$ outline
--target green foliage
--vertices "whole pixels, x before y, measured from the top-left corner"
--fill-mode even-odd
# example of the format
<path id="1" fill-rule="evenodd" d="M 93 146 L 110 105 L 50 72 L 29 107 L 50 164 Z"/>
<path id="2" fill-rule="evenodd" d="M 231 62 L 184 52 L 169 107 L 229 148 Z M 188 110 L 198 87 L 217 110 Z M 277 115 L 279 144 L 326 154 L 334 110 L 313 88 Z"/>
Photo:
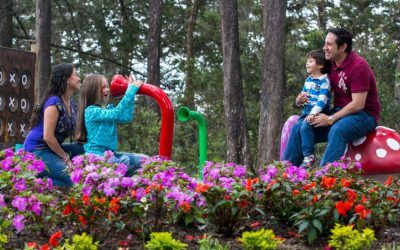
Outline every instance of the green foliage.
<path id="1" fill-rule="evenodd" d="M 179 240 L 175 240 L 170 232 L 154 232 L 150 234 L 151 240 L 147 242 L 145 246 L 145 249 L 152 250 L 180 250 L 187 249 L 187 244 L 183 243 Z"/>
<path id="2" fill-rule="evenodd" d="M 229 250 L 229 244 L 225 245 L 222 245 L 219 240 L 211 237 L 212 236 L 208 236 L 204 238 L 198 241 L 198 242 L 200 246 L 199 250 Z"/>
<path id="3" fill-rule="evenodd" d="M 279 245 L 281 242 L 281 240 L 277 239 L 275 235 L 272 230 L 267 230 L 263 228 L 259 230 L 254 232 L 244 232 L 239 240 L 243 245 L 244 249 L 251 250 L 255 250 L 259 249 L 264 250 L 272 250 L 277 249 Z"/>
<path id="4" fill-rule="evenodd" d="M 329 241 L 329 246 L 334 247 L 337 249 L 348 250 L 356 250 L 367 249 L 371 247 L 372 242 L 376 240 L 374 235 L 374 231 L 368 228 L 363 229 L 361 233 L 354 229 L 352 225 L 344 226 L 336 223 L 335 228 L 331 230 L 332 234 Z"/>
<path id="5" fill-rule="evenodd" d="M 60 247 L 56 249 L 63 250 L 97 250 L 98 248 L 98 242 L 93 242 L 93 238 L 85 233 L 80 234 L 82 235 L 74 235 L 73 238 L 72 243 L 69 243 L 69 240 L 65 240 L 67 241 Z"/>

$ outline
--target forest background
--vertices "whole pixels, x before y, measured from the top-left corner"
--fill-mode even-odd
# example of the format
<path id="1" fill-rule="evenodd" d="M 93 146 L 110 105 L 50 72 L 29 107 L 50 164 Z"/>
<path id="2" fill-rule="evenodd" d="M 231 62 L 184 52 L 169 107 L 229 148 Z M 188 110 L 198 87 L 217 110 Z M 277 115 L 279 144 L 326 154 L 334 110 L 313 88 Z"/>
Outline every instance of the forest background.
<path id="1" fill-rule="evenodd" d="M 312 49 L 322 48 L 326 30 L 330 27 L 344 27 L 354 35 L 354 49 L 368 60 L 376 76 L 382 108 L 381 125 L 400 130 L 400 0 L 392 0 L 223 0 L 219 1 L 207 0 L 96 0 L 92 1 L 70 0 L 0 0 L 0 46 L 30 51 L 32 43 L 36 45 L 39 73 L 36 77 L 36 99 L 39 100 L 43 88 L 47 85 L 51 66 L 61 62 L 72 62 L 77 67 L 82 81 L 86 74 L 94 72 L 106 75 L 110 79 L 115 74 L 134 74 L 137 78 L 161 87 L 169 96 L 175 108 L 186 106 L 203 114 L 207 120 L 208 130 L 208 161 L 229 161 L 249 165 L 254 169 L 263 164 L 278 160 L 280 133 L 283 123 L 289 116 L 301 112 L 293 103 L 307 76 L 305 68 L 305 54 Z M 134 122 L 119 127 L 120 150 L 138 152 L 153 155 L 158 153 L 160 119 L 157 104 L 141 96 L 137 100 Z M 176 120 L 175 127 L 172 159 L 194 171 L 198 162 L 197 126 L 195 122 L 183 123 Z"/>

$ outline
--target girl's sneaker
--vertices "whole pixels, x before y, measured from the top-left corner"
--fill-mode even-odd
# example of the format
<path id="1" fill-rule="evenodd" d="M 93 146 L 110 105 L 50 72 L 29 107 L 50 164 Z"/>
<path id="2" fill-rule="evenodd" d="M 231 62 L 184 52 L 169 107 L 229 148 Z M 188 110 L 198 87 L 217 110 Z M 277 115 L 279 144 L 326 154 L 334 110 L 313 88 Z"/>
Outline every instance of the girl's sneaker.
<path id="1" fill-rule="evenodd" d="M 304 157 L 302 164 L 301 163 L 300 167 L 309 168 L 313 166 L 315 162 L 315 157 L 314 155 L 311 155 Z"/>

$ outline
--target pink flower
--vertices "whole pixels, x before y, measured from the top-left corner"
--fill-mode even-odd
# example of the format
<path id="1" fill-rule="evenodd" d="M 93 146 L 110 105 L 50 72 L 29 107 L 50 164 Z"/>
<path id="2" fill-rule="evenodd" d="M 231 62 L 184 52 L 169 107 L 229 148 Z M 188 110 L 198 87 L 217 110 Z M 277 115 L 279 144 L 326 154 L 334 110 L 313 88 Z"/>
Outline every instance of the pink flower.
<path id="1" fill-rule="evenodd" d="M 14 188 L 20 192 L 21 192 L 27 189 L 25 179 L 21 178 L 17 179 L 14 183 Z"/>
<path id="2" fill-rule="evenodd" d="M 12 167 L 13 163 L 13 162 L 12 158 L 6 158 L 2 161 L 1 162 L 1 168 L 5 171 L 10 171 Z"/>
<path id="3" fill-rule="evenodd" d="M 0 194 L 0 207 L 6 207 L 6 205 L 4 199 L 4 195 L 2 194 Z"/>
<path id="4" fill-rule="evenodd" d="M 18 232 L 22 231 L 24 229 L 25 225 L 24 226 L 25 221 L 25 217 L 22 215 L 16 215 L 13 219 L 13 224 L 17 231 Z"/>
<path id="5" fill-rule="evenodd" d="M 71 174 L 71 181 L 76 184 L 80 182 L 82 178 L 83 174 L 83 170 L 81 169 L 78 169 L 74 170 Z"/>
<path id="6" fill-rule="evenodd" d="M 14 156 L 14 150 L 12 148 L 8 148 L 4 150 L 5 154 L 5 158 L 11 157 Z"/>
<path id="7" fill-rule="evenodd" d="M 12 202 L 12 206 L 14 206 L 19 211 L 25 211 L 27 206 L 27 199 L 25 198 L 19 197 L 21 196 L 16 196 Z"/>
<path id="8" fill-rule="evenodd" d="M 121 180 L 121 187 L 126 188 L 132 187 L 134 183 L 133 182 L 132 178 L 127 177 L 123 177 Z"/>

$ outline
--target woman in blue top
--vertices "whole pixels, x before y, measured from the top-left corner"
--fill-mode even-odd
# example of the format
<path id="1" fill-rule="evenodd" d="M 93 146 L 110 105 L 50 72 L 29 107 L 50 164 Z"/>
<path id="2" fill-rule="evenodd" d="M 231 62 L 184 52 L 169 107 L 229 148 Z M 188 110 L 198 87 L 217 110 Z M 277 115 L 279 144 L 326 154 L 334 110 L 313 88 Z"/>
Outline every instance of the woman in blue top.
<path id="1" fill-rule="evenodd" d="M 74 93 L 80 90 L 80 79 L 77 75 L 76 71 L 72 64 L 60 64 L 55 66 L 51 74 L 50 85 L 48 90 L 40 104 L 36 108 L 32 116 L 31 123 L 31 130 L 25 140 L 23 148 L 27 151 L 32 152 L 46 163 L 47 169 L 38 175 L 41 177 L 47 176 L 51 178 L 54 184 L 60 186 L 71 186 L 72 184 L 69 176 L 65 170 L 66 165 L 72 164 L 70 159 L 75 156 L 84 153 L 82 144 L 70 142 L 62 144 L 66 138 L 72 139 L 76 124 L 76 105 L 72 97 Z"/>
<path id="2" fill-rule="evenodd" d="M 110 159 L 111 163 L 123 163 L 128 166 L 127 176 L 133 175 L 136 170 L 141 167 L 141 163 L 149 156 L 133 153 L 117 152 L 117 123 L 127 123 L 132 121 L 134 112 L 134 98 L 142 83 L 135 81 L 131 76 L 129 79 L 129 85 L 125 94 L 117 106 L 107 105 L 109 97 L 109 88 L 107 80 L 104 76 L 96 74 L 90 74 L 85 77 L 80 95 L 79 109 L 76 136 L 76 140 L 87 143 L 84 145 L 85 153 L 92 153 L 98 155 L 104 155 L 104 151 L 112 151 L 114 156 Z"/>

